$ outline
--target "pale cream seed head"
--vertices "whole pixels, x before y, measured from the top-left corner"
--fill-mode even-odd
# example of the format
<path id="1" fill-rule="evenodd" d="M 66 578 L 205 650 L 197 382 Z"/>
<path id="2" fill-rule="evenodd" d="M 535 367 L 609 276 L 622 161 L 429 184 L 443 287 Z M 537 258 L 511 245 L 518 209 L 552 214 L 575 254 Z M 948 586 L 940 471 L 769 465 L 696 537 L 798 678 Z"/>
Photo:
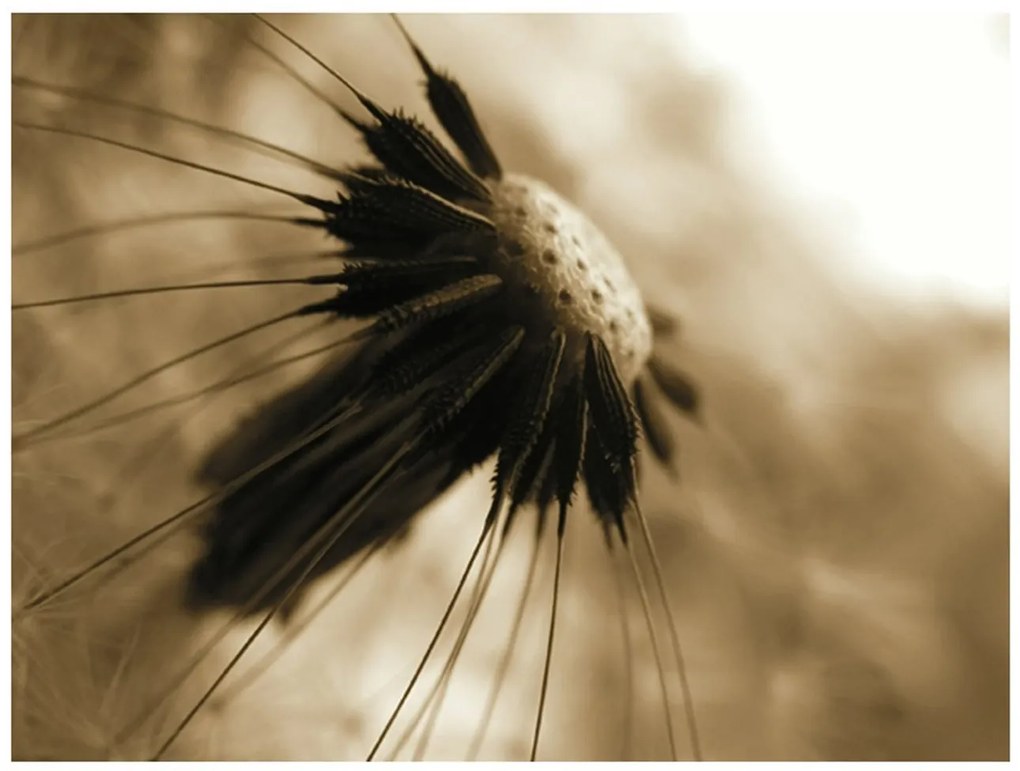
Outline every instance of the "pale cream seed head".
<path id="1" fill-rule="evenodd" d="M 640 293 L 621 256 L 589 218 L 545 184 L 525 175 L 509 174 L 491 185 L 493 202 L 488 215 L 497 228 L 498 241 L 491 267 L 505 281 L 505 296 L 514 311 L 520 310 L 524 324 L 550 329 L 558 325 L 566 331 L 572 347 L 580 356 L 586 331 L 603 338 L 624 383 L 631 383 L 646 363 L 652 348 L 651 328 Z"/>

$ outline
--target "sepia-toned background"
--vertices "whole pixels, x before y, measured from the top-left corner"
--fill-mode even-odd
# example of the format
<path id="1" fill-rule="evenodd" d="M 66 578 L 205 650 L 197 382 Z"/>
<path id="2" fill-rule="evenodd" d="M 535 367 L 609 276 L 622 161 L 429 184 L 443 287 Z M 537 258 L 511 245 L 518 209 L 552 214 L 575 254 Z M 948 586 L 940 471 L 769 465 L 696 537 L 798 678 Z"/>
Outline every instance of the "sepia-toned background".
<path id="1" fill-rule="evenodd" d="M 952 28 L 926 17 L 802 17 L 407 16 L 404 22 L 433 60 L 461 79 L 505 167 L 542 178 L 588 213 L 626 256 L 647 297 L 683 321 L 671 359 L 698 380 L 706 405 L 703 426 L 673 422 L 681 445 L 680 481 L 643 462 L 642 489 L 679 623 L 706 756 L 711 759 L 1001 759 L 1008 756 L 1008 442 L 1005 182 L 995 175 L 994 148 L 1006 149 L 994 83 L 1009 62 L 1005 22 L 973 16 Z M 263 677 L 213 700 L 175 744 L 168 757 L 214 759 L 359 759 L 365 756 L 428 642 L 471 549 L 487 505 L 487 475 L 481 471 L 423 512 L 412 532 L 373 560 Z M 196 547 L 186 535 L 161 545 L 99 589 L 84 587 L 14 622 L 14 754 L 22 759 L 146 757 L 157 748 L 252 627 L 240 628 L 144 727 L 118 736 L 226 616 L 196 619 L 179 610 L 182 580 Z M 355 103 L 337 84 L 249 20 L 172 16 L 15 16 L 13 73 L 169 109 L 286 145 L 330 164 L 364 157 L 351 129 L 248 45 L 239 30 L 256 35 L 346 107 Z M 14 603 L 202 495 L 193 471 L 229 429 L 308 367 L 117 428 L 43 446 L 14 456 Z M 668 758 L 655 666 L 634 589 L 623 598 L 632 641 L 624 648 L 616 597 L 624 561 L 606 554 L 601 533 L 582 504 L 571 518 L 542 759 Z M 294 305 L 299 290 L 273 287 L 211 295 L 197 292 L 19 313 L 13 316 L 15 430 L 70 409 L 163 360 Z M 14 301 L 175 282 L 284 275 L 325 244 L 318 235 L 271 223 L 218 219 L 123 230 L 14 256 Z M 82 140 L 14 130 L 14 245 L 125 217 L 200 209 L 296 211 L 270 194 Z M 92 131 L 320 196 L 332 193 L 322 180 L 167 121 L 15 87 L 14 118 Z M 506 644 L 530 556 L 531 524 L 516 531 L 454 675 L 426 754 L 430 758 L 464 759 Z M 416 65 L 388 17 L 289 17 L 277 21 L 382 104 L 425 113 Z M 553 570 L 548 540 L 503 692 L 479 757 L 527 758 L 538 695 Z M 283 331 L 258 336 L 163 374 L 124 405 L 144 405 L 255 365 Z M 950 130 L 920 118 L 948 120 L 933 92 L 974 95 Z M 425 695 L 453 640 L 447 634 L 416 698 Z M 282 633 L 275 628 L 246 660 L 255 661 Z M 931 46 L 955 59 L 950 82 Z M 336 581 L 327 577 L 304 604 L 309 609 Z"/>

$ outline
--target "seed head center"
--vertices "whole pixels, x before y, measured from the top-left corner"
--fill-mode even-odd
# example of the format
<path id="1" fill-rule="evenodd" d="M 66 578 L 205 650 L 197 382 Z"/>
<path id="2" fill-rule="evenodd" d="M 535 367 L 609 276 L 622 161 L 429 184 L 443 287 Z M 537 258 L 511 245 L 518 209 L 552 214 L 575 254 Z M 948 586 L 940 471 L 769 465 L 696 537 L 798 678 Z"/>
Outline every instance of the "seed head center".
<path id="1" fill-rule="evenodd" d="M 508 175 L 493 186 L 493 206 L 489 215 L 499 233 L 493 268 L 503 279 L 507 288 L 506 297 L 522 313 L 524 323 L 562 327 L 574 340 L 581 340 L 586 331 L 600 336 L 605 342 L 625 383 L 635 379 L 651 352 L 651 330 L 641 296 L 619 253 L 583 213 L 540 181 L 521 175 Z"/>

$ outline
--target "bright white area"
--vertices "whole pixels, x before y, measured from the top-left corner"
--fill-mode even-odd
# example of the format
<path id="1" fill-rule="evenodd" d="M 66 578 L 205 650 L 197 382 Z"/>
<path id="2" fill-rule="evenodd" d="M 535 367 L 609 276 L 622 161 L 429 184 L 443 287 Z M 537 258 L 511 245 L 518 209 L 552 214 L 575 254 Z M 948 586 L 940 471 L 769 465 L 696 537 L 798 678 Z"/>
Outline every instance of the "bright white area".
<path id="1" fill-rule="evenodd" d="M 1004 307 L 1008 301 L 1010 246 L 1010 79 L 1008 22 L 988 15 L 960 13 L 894 14 L 738 14 L 683 15 L 678 42 L 692 62 L 703 61 L 732 81 L 735 117 L 746 123 L 739 137 L 754 137 L 755 145 L 740 148 L 745 159 L 757 165 L 788 201 L 813 214 L 829 211 L 850 239 L 846 251 L 861 262 L 854 266 L 864 277 L 882 282 L 886 289 L 909 294 L 931 294 Z"/>

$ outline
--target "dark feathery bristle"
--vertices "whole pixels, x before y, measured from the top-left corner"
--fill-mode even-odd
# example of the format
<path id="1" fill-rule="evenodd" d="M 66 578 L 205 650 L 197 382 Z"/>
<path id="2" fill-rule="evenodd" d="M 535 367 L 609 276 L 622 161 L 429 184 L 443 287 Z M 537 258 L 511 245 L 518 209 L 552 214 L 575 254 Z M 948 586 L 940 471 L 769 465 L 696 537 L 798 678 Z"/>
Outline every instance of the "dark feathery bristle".
<path id="1" fill-rule="evenodd" d="M 360 523 L 336 545 L 312 573 L 316 576 L 378 539 L 385 539 L 409 525 L 415 513 L 463 472 L 456 459 L 457 431 L 446 430 L 491 379 L 503 371 L 524 338 L 523 328 L 512 327 L 471 347 L 470 338 L 458 337 L 460 356 L 423 381 L 402 383 L 408 387 L 394 398 L 374 398 L 370 407 L 349 415 L 315 436 L 306 431 L 304 445 L 229 492 L 217 506 L 216 515 L 209 524 L 207 552 L 193 572 L 189 597 L 195 606 L 223 604 L 244 606 L 247 613 L 270 605 L 287 584 L 264 590 L 267 580 L 277 572 L 295 550 L 329 521 L 403 444 L 417 442 L 420 450 L 401 467 L 406 470 L 400 493 L 384 493 L 383 500 L 369 505 Z M 375 378 L 368 384 L 368 396 L 375 392 Z M 298 575 L 303 565 L 295 565 L 288 575 Z M 441 381 L 433 387 L 427 383 L 437 376 Z"/>
<path id="2" fill-rule="evenodd" d="M 455 464 L 450 474 L 458 476 L 475 468 L 489 459 L 497 451 L 509 421 L 510 414 L 505 405 L 512 403 L 519 390 L 518 373 L 527 362 L 526 357 L 518 355 L 514 357 L 509 366 L 482 389 L 468 406 L 450 425 L 446 432 L 455 444 Z M 492 330 L 501 328 L 506 322 L 496 317 L 486 320 L 479 320 L 478 329 L 487 336 L 492 336 Z"/>
<path id="3" fill-rule="evenodd" d="M 474 173 L 484 178 L 500 179 L 502 175 L 502 168 L 483 131 L 471 107 L 466 95 L 457 82 L 445 73 L 441 73 L 433 70 L 429 74 L 426 86 L 426 93 L 433 111 L 448 134 L 463 153 Z"/>
<path id="4" fill-rule="evenodd" d="M 388 282 L 397 279 L 417 278 L 437 273 L 448 275 L 452 273 L 477 271 L 479 264 L 476 258 L 468 256 L 452 256 L 433 259 L 411 259 L 376 261 L 353 261 L 346 264 L 341 272 L 335 276 L 335 282 L 344 285 L 348 288 Z"/>
<path id="5" fill-rule="evenodd" d="M 378 123 L 371 125 L 351 120 L 352 125 L 360 131 L 369 149 L 382 165 L 393 174 L 411 181 L 449 200 L 468 200 L 483 202 L 491 201 L 491 194 L 483 180 L 462 165 L 421 122 L 398 111 L 392 113 L 381 111 L 376 116 Z"/>
<path id="6" fill-rule="evenodd" d="M 598 336 L 588 334 L 583 375 L 585 395 L 588 407 L 588 420 L 583 462 L 584 478 L 593 508 L 605 526 L 615 525 L 624 538 L 624 513 L 636 496 L 636 474 L 635 463 L 638 433 L 637 416 L 624 388 L 604 342 Z"/>
<path id="7" fill-rule="evenodd" d="M 548 461 L 541 470 L 535 482 L 532 497 L 541 517 L 546 517 L 548 511 L 557 495 L 558 478 L 555 472 L 556 452 L 556 442 L 550 446 Z M 580 474 L 580 468 L 575 475 L 575 487 Z"/>
<path id="8" fill-rule="evenodd" d="M 700 398 L 697 390 L 691 381 L 686 375 L 665 362 L 661 357 L 653 355 L 648 364 L 648 369 L 658 387 L 673 404 L 678 409 L 696 420 L 700 420 Z"/>
<path id="9" fill-rule="evenodd" d="M 503 282 L 499 276 L 492 274 L 484 274 L 468 277 L 434 291 L 383 310 L 369 329 L 374 334 L 394 331 L 410 324 L 422 323 L 444 317 L 491 297 L 502 288 Z"/>
<path id="10" fill-rule="evenodd" d="M 527 381 L 522 386 L 517 405 L 501 443 L 496 470 L 497 488 L 504 491 L 512 490 L 523 465 L 534 448 L 546 421 L 552 401 L 566 342 L 566 335 L 558 327 L 552 333 L 535 360 Z"/>
<path id="11" fill-rule="evenodd" d="M 457 82 L 448 74 L 435 69 L 401 23 L 394 17 L 400 30 L 410 46 L 425 76 L 426 94 L 433 112 L 447 133 L 464 155 L 473 171 L 481 177 L 499 179 L 503 175 L 500 163 L 488 142 L 466 95 Z"/>
<path id="12" fill-rule="evenodd" d="M 623 475 L 613 469 L 607 458 L 606 450 L 593 426 L 590 425 L 585 437 L 585 447 L 582 460 L 582 466 L 585 484 L 593 511 L 607 530 L 615 527 L 625 542 L 627 537 L 624 519 L 624 514 L 630 502 L 629 493 L 633 486 L 625 481 Z"/>
<path id="13" fill-rule="evenodd" d="M 458 317 L 453 317 L 422 326 L 408 335 L 405 339 L 389 348 L 379 359 L 372 372 L 370 390 L 373 398 L 387 398 L 395 396 L 424 381 L 436 373 L 455 356 L 459 355 L 477 343 L 484 334 L 484 327 L 479 327 L 465 335 L 462 330 L 463 320 Z"/>
<path id="14" fill-rule="evenodd" d="M 266 585 L 266 580 L 362 486 L 406 439 L 397 429 L 407 407 L 395 402 L 383 408 L 359 412 L 355 420 L 339 424 L 315 437 L 307 434 L 298 450 L 276 460 L 271 467 L 253 476 L 221 499 L 207 530 L 208 548 L 192 574 L 190 599 L 195 604 L 245 604 Z M 281 588 L 271 586 L 259 598 L 258 606 L 264 606 Z"/>
<path id="15" fill-rule="evenodd" d="M 345 181 L 350 195 L 343 196 L 325 212 L 327 230 L 339 238 L 349 240 L 384 235 L 392 239 L 427 238 L 452 233 L 495 235 L 495 228 L 492 222 L 482 215 L 458 205 L 412 182 L 391 176 L 363 177 L 348 176 Z"/>
<path id="16" fill-rule="evenodd" d="M 549 476 L 554 482 L 547 493 L 544 489 L 540 493 L 539 504 L 545 506 L 551 501 L 545 495 L 555 495 L 562 507 L 569 505 L 573 496 L 577 480 L 581 474 L 589 419 L 589 406 L 585 394 L 584 373 L 579 373 L 567 387 L 562 405 L 559 411 L 553 461 Z"/>
<path id="17" fill-rule="evenodd" d="M 357 318 L 379 314 L 389 309 L 441 290 L 455 282 L 478 272 L 478 265 L 466 258 L 441 259 L 432 260 L 412 260 L 364 262 L 352 263 L 335 276 L 335 282 L 344 287 L 329 303 L 333 312 L 339 316 Z"/>
<path id="18" fill-rule="evenodd" d="M 443 430 L 450 422 L 498 372 L 502 370 L 516 353 L 524 339 L 525 331 L 523 327 L 514 325 L 505 329 L 473 356 L 445 385 L 438 388 L 439 392 L 425 407 L 427 433 L 434 436 Z"/>
<path id="19" fill-rule="evenodd" d="M 347 403 L 370 375 L 374 363 L 384 345 L 384 340 L 372 340 L 368 344 L 353 349 L 337 361 L 325 364 L 313 376 L 267 403 L 260 403 L 246 415 L 230 434 L 208 451 L 195 476 L 202 483 L 220 487 L 262 463 L 281 447 L 285 447 L 302 435 L 311 431 L 316 423 Z"/>
<path id="20" fill-rule="evenodd" d="M 511 502 L 514 509 L 529 501 L 536 503 L 541 519 L 555 497 L 559 500 L 562 513 L 570 502 L 580 474 L 587 420 L 587 404 L 583 391 L 583 377 L 577 374 L 554 394 L 540 432 L 536 432 L 532 447 L 520 467 L 520 471 L 511 487 Z"/>
<path id="21" fill-rule="evenodd" d="M 557 425 L 556 416 L 556 406 L 554 405 L 546 419 L 545 424 L 531 451 L 522 465 L 520 471 L 510 489 L 511 509 L 515 511 L 530 500 L 539 504 L 542 481 L 548 477 L 553 458 Z"/>
<path id="22" fill-rule="evenodd" d="M 633 386 L 634 396 L 634 404 L 640 419 L 644 434 L 655 457 L 670 469 L 674 470 L 673 460 L 675 453 L 675 444 L 672 433 L 669 429 L 666 418 L 659 407 L 658 397 L 653 391 L 654 386 L 649 383 L 647 375 L 643 374 L 638 377 Z"/>
<path id="23" fill-rule="evenodd" d="M 607 458 L 614 473 L 623 475 L 632 474 L 638 436 L 637 417 L 604 341 L 596 335 L 588 334 L 584 370 L 585 392 L 590 409 L 592 426 L 607 454 Z"/>
<path id="24" fill-rule="evenodd" d="M 504 371 L 525 336 L 522 327 L 511 327 L 494 336 L 490 331 L 479 344 L 471 345 L 477 336 L 453 336 L 452 362 L 439 361 L 435 373 L 418 381 L 400 377 L 401 392 L 379 398 L 377 372 L 387 354 L 378 355 L 364 395 L 372 404 L 347 416 L 332 410 L 342 421 L 315 436 L 304 430 L 305 444 L 228 493 L 218 504 L 207 532 L 207 551 L 192 573 L 189 598 L 193 606 L 232 605 L 250 612 L 269 606 L 308 563 L 294 565 L 286 578 L 266 590 L 267 583 L 301 544 L 330 522 L 334 512 L 340 510 L 403 444 L 417 442 L 420 449 L 401 466 L 402 482 L 397 487 L 386 486 L 379 500 L 373 503 L 311 572 L 318 576 L 372 543 L 382 542 L 408 527 L 418 511 L 469 468 L 460 459 L 461 430 L 451 426 L 491 380 Z M 429 326 L 433 335 L 454 329 L 435 321 Z M 483 449 L 486 456 L 494 451 L 495 435 Z M 423 330 L 417 337 L 417 343 L 427 339 Z"/>

